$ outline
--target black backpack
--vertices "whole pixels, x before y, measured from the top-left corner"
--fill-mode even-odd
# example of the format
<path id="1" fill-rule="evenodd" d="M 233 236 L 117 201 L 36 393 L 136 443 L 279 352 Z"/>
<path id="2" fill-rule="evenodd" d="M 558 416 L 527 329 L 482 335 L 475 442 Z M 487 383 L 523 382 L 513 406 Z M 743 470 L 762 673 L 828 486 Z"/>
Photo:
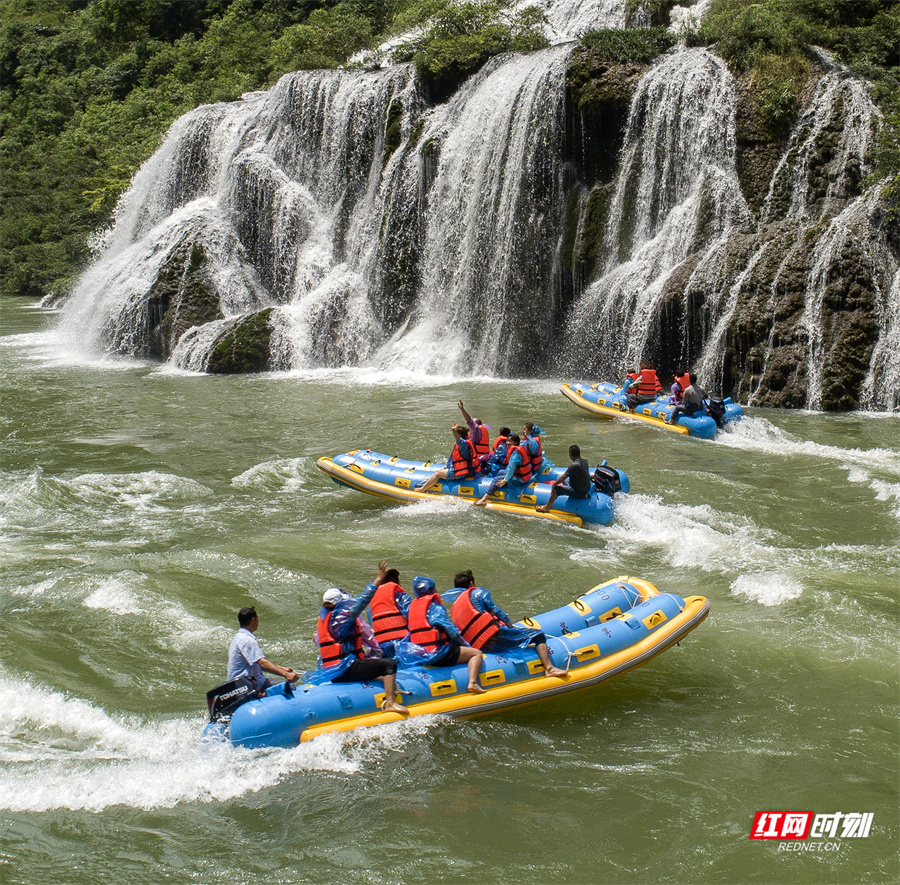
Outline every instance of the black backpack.
<path id="1" fill-rule="evenodd" d="M 604 465 L 596 468 L 593 474 L 592 478 L 596 491 L 611 496 L 620 491 L 621 491 L 621 481 L 618 472 L 614 469 Z"/>

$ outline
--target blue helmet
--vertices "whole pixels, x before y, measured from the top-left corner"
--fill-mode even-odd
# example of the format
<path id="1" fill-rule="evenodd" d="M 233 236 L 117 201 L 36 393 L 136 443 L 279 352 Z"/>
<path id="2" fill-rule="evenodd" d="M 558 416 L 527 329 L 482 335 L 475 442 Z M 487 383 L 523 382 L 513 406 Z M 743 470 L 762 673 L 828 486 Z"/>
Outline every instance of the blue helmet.
<path id="1" fill-rule="evenodd" d="M 417 576 L 413 580 L 413 590 L 417 598 L 434 593 L 436 588 L 435 581 L 427 577 Z"/>

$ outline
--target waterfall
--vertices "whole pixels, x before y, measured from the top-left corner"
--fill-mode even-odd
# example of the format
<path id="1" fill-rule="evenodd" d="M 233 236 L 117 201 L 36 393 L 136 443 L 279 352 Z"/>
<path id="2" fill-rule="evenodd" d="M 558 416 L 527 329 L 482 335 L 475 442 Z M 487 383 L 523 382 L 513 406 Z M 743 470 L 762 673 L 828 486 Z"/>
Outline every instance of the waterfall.
<path id="1" fill-rule="evenodd" d="M 545 258 L 555 253 L 561 224 L 562 142 L 564 135 L 564 84 L 569 48 L 562 47 L 527 56 L 511 56 L 492 61 L 443 108 L 435 110 L 423 134 L 439 157 L 425 208 L 426 219 L 422 257 L 422 291 L 406 335 L 379 353 L 380 363 L 438 372 L 513 373 L 519 360 L 525 357 L 518 346 L 522 332 L 514 328 L 522 317 L 530 325 L 545 311 L 554 268 Z"/>
<path id="2" fill-rule="evenodd" d="M 624 0 L 541 0 L 553 45 L 544 51 L 494 57 L 442 103 L 433 103 L 412 66 L 289 73 L 270 90 L 246 95 L 241 101 L 197 108 L 174 123 L 160 148 L 138 171 L 98 244 L 97 254 L 64 306 L 60 332 L 73 347 L 163 359 L 192 371 L 239 371 L 363 365 L 438 374 L 527 376 L 548 373 L 615 379 L 645 357 L 667 373 L 679 363 L 694 368 L 709 389 L 748 396 L 753 403 L 818 408 L 896 408 L 900 375 L 900 258 L 876 189 L 861 193 L 868 152 L 880 121 L 867 84 L 819 52 L 819 77 L 782 147 L 768 144 L 772 179 L 756 185 L 762 204 L 755 218 L 744 197 L 736 159 L 738 89 L 724 62 L 708 49 L 676 47 L 648 66 L 573 63 L 573 37 L 590 28 L 642 24 Z M 599 84 L 592 110 L 573 109 L 567 78 L 571 72 Z M 255 362 L 216 364 L 250 335 Z M 673 29 L 703 14 L 703 1 L 677 8 Z"/>
<path id="3" fill-rule="evenodd" d="M 618 376 L 626 366 L 636 365 L 651 346 L 652 317 L 658 306 L 668 275 L 690 254 L 700 250 L 715 253 L 724 235 L 748 215 L 735 170 L 734 87 L 724 62 L 704 49 L 679 49 L 663 57 L 643 78 L 633 100 L 604 238 L 606 257 L 604 274 L 588 288 L 571 310 L 566 338 L 573 344 L 569 356 L 580 362 L 582 370 Z"/>

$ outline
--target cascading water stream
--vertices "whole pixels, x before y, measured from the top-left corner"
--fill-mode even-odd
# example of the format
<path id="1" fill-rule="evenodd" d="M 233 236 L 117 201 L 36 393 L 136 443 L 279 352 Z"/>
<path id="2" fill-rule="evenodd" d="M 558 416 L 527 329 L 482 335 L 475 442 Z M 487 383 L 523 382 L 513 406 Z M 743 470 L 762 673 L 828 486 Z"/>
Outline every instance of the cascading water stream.
<path id="1" fill-rule="evenodd" d="M 732 78 L 723 62 L 704 49 L 679 49 L 664 57 L 643 78 L 632 103 L 622 155 L 604 237 L 606 264 L 602 277 L 590 286 L 571 312 L 567 335 L 583 368 L 617 376 L 644 356 L 652 319 L 669 273 L 694 251 L 714 248 L 732 227 L 746 218 L 747 211 L 735 170 L 734 92 Z"/>

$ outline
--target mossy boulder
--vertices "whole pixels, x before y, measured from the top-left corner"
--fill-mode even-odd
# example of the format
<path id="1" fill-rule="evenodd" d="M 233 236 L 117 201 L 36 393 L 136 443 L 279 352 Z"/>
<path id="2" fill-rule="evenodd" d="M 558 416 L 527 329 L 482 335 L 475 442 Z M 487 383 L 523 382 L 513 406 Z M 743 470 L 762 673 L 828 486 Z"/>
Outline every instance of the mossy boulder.
<path id="1" fill-rule="evenodd" d="M 270 321 L 273 308 L 267 308 L 243 317 L 221 335 L 212 348 L 206 370 L 212 374 L 241 374 L 267 371 L 272 367 L 270 351 L 272 328 Z"/>
<path id="2" fill-rule="evenodd" d="M 145 303 L 145 320 L 148 333 L 147 356 L 168 360 L 182 335 L 190 328 L 222 318 L 219 294 L 206 270 L 206 258 L 201 244 L 183 242 L 172 251 L 163 265 L 147 296 Z"/>

